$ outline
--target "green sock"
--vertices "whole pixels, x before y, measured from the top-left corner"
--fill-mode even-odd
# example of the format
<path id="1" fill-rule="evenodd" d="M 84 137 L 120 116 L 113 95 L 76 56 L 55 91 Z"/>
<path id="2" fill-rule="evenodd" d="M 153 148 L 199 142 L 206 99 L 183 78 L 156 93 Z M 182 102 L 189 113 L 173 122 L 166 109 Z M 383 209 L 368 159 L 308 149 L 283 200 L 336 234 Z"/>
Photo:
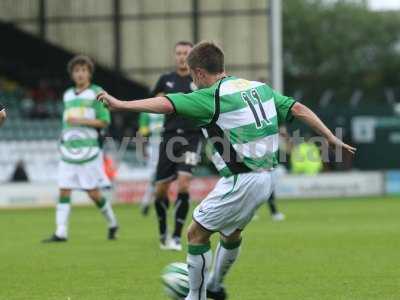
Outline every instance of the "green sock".
<path id="1" fill-rule="evenodd" d="M 95 201 L 96 206 L 100 209 L 101 209 L 105 206 L 106 202 L 106 200 L 103 196 L 99 201 Z"/>
<path id="2" fill-rule="evenodd" d="M 209 241 L 207 244 L 197 245 L 188 244 L 188 253 L 192 255 L 200 255 L 205 253 L 209 251 L 211 247 L 211 245 Z"/>
<path id="3" fill-rule="evenodd" d="M 59 196 L 59 203 L 65 204 L 69 204 L 70 202 L 70 196 Z"/>

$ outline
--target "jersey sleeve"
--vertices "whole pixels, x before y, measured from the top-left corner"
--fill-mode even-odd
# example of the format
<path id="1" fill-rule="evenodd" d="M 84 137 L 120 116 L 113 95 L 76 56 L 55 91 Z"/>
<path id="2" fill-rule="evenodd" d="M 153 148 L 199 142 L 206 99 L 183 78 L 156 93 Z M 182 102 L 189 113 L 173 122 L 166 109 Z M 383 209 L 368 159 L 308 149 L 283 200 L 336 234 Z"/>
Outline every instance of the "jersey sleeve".
<path id="1" fill-rule="evenodd" d="M 109 110 L 102 102 L 94 100 L 94 106 L 96 113 L 96 119 L 99 120 L 100 120 L 108 124 L 111 122 L 111 115 Z M 96 95 L 102 91 L 104 90 L 99 86 L 93 84 L 91 87 L 95 93 Z"/>
<path id="2" fill-rule="evenodd" d="M 184 117 L 189 118 L 195 121 L 198 126 L 202 126 L 206 125 L 210 123 L 213 117 L 214 113 L 214 94 L 212 89 L 202 89 L 186 94 L 181 93 L 167 94 L 165 98 L 169 99 L 174 107 L 176 114 L 180 115 Z"/>
<path id="3" fill-rule="evenodd" d="M 68 89 L 64 91 L 62 98 L 64 105 L 66 100 L 67 94 L 70 90 L 70 88 L 68 88 Z"/>
<path id="4" fill-rule="evenodd" d="M 156 96 L 160 93 L 162 93 L 164 92 L 165 84 L 165 77 L 163 74 L 158 80 L 151 94 L 152 97 Z"/>
<path id="5" fill-rule="evenodd" d="M 150 130 L 149 127 L 150 121 L 149 114 L 144 112 L 143 112 L 141 113 L 140 113 L 138 122 L 139 128 L 139 133 L 143 136 L 147 136 L 150 134 Z"/>
<path id="6" fill-rule="evenodd" d="M 0 103 L 0 111 L 4 110 L 5 109 L 4 105 Z"/>
<path id="7" fill-rule="evenodd" d="M 296 102 L 293 98 L 285 96 L 281 94 L 274 90 L 273 93 L 274 102 L 276 107 L 278 119 L 278 123 L 281 124 L 292 121 L 294 117 L 293 116 L 291 112 L 291 108 L 295 103 Z"/>
<path id="8" fill-rule="evenodd" d="M 96 112 L 96 119 L 104 122 L 109 124 L 111 121 L 111 117 L 110 112 L 108 109 L 102 102 L 98 101 L 94 101 L 95 108 Z"/>

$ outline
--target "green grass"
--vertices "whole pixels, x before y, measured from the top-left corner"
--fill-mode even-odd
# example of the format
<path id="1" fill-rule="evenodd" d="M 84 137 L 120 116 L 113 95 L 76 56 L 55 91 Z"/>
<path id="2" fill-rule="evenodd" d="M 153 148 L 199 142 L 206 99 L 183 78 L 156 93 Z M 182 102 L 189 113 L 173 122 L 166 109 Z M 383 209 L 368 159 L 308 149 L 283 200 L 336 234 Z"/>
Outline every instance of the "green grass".
<path id="1" fill-rule="evenodd" d="M 271 223 L 264 206 L 259 212 L 259 219 L 251 223 L 245 231 L 241 256 L 226 281 L 231 300 L 280 299 L 363 299 L 400 299 L 400 199 L 386 198 L 382 199 L 359 199 L 296 201 L 281 201 L 279 205 L 288 218 L 285 222 Z M 9 210 L 0 211 L 0 300 L 22 299 L 84 300 L 165 299 L 159 280 L 160 271 L 167 263 L 185 260 L 185 253 L 161 252 L 158 247 L 154 214 L 147 218 L 141 217 L 137 208 L 130 206 L 117 206 L 116 211 L 121 223 L 120 239 L 115 242 L 105 241 L 105 223 L 94 207 L 74 208 L 71 217 L 70 240 L 67 244 L 48 245 L 40 244 L 40 240 L 53 232 L 53 209 Z"/>

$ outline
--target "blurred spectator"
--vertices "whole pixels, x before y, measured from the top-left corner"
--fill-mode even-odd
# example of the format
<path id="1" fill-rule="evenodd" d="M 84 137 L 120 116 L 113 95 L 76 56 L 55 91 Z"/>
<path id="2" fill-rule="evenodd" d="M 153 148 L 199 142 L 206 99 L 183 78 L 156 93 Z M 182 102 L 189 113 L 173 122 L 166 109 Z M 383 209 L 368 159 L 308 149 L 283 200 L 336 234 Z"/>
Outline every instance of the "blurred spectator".
<path id="1" fill-rule="evenodd" d="M 42 119 L 51 117 L 52 113 L 49 109 L 49 104 L 53 104 L 54 99 L 57 99 L 55 90 L 50 86 L 49 80 L 45 79 L 41 79 L 37 88 L 32 89 L 31 95 L 34 101 L 34 106 L 31 115 L 32 118 Z"/>
<path id="2" fill-rule="evenodd" d="M 0 76 L 0 99 L 9 104 L 9 108 L 10 112 L 17 111 L 22 117 L 40 119 L 55 117 L 58 118 L 60 115 L 60 103 L 57 91 L 62 83 L 58 80 L 48 79 L 40 79 L 37 86 L 32 88 L 24 87 L 17 82 Z"/>
<path id="3" fill-rule="evenodd" d="M 42 119 L 49 118 L 50 116 L 50 114 L 45 103 L 44 103 L 38 102 L 40 103 L 35 103 L 34 107 L 31 113 L 31 118 L 36 119 Z"/>
<path id="4" fill-rule="evenodd" d="M 27 174 L 25 170 L 25 165 L 23 161 L 21 160 L 19 160 L 16 165 L 16 167 L 10 179 L 11 182 L 28 182 L 29 180 Z"/>
<path id="5" fill-rule="evenodd" d="M 10 80 L 9 80 L 5 78 L 0 78 L 0 89 L 6 93 L 13 93 L 17 90 L 18 86 L 17 82 Z"/>
<path id="6" fill-rule="evenodd" d="M 22 99 L 21 100 L 21 110 L 22 116 L 26 117 L 30 117 L 32 115 L 34 108 L 34 102 L 32 98 L 31 91 L 27 89 L 24 91 L 24 95 Z"/>
<path id="7" fill-rule="evenodd" d="M 32 96 L 35 102 L 44 102 L 58 98 L 56 96 L 56 95 L 55 91 L 50 87 L 49 81 L 45 79 L 41 79 L 39 82 L 38 87 L 32 90 Z"/>

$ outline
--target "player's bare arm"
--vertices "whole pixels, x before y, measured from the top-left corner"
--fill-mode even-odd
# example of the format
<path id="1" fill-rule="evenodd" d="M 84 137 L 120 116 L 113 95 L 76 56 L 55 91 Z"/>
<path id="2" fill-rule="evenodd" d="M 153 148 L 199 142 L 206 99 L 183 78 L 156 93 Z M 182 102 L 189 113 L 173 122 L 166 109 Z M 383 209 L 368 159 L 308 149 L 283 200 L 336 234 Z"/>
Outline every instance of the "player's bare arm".
<path id="1" fill-rule="evenodd" d="M 169 114 L 174 112 L 174 108 L 170 101 L 165 97 L 156 97 L 140 100 L 127 101 L 123 101 L 119 100 L 114 97 L 103 91 L 104 92 L 99 93 L 97 97 L 98 100 L 103 102 L 109 109 L 114 110 L 121 110 L 137 112 L 145 112 L 163 114 Z"/>
<path id="2" fill-rule="evenodd" d="M 343 147 L 347 151 L 353 154 L 356 152 L 356 148 L 346 144 L 334 135 L 320 119 L 314 112 L 304 105 L 300 103 L 296 102 L 293 106 L 291 110 L 293 116 L 298 119 L 305 123 L 309 126 L 315 131 L 326 139 L 329 145 L 332 146 Z"/>
<path id="3" fill-rule="evenodd" d="M 7 116 L 6 113 L 5 109 L 1 109 L 3 110 L 0 110 L 0 126 L 3 124 Z"/>

